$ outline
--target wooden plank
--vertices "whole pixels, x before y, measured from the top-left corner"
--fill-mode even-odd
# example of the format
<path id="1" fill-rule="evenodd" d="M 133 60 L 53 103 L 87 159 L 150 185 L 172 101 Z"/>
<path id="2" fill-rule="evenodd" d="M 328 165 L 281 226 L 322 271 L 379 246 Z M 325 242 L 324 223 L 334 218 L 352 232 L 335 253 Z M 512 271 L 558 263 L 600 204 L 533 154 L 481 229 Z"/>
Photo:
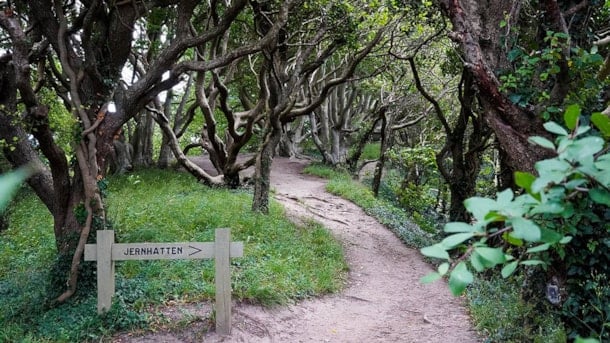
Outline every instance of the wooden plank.
<path id="1" fill-rule="evenodd" d="M 223 335 L 230 335 L 231 329 L 231 294 L 230 271 L 230 229 L 216 229 L 214 247 L 215 245 L 215 277 L 216 299 L 216 333 Z"/>
<path id="2" fill-rule="evenodd" d="M 114 261 L 123 260 L 148 260 L 171 259 L 201 259 L 214 257 L 214 243 L 210 242 L 194 242 L 190 243 L 186 242 L 180 242 L 176 243 L 133 243 L 113 244 L 112 255 Z"/>
<path id="3" fill-rule="evenodd" d="M 96 255 L 97 261 L 97 276 L 98 298 L 97 310 L 99 314 L 106 312 L 111 308 L 112 300 L 115 290 L 115 284 L 114 263 L 111 252 L 114 241 L 114 231 L 110 230 L 98 230 L 97 233 Z"/>
<path id="4" fill-rule="evenodd" d="M 112 249 L 112 260 L 116 261 L 127 260 L 148 260 L 171 259 L 201 259 L 214 258 L 214 242 L 180 242 L 178 243 L 121 243 L 113 244 Z M 230 242 L 230 257 L 243 257 L 243 242 Z M 87 244 L 85 247 L 85 261 L 95 261 L 97 258 L 96 244 Z"/>
<path id="5" fill-rule="evenodd" d="M 96 261 L 97 259 L 97 245 L 95 244 L 87 244 L 85 245 L 84 256 L 84 260 L 87 261 Z"/>

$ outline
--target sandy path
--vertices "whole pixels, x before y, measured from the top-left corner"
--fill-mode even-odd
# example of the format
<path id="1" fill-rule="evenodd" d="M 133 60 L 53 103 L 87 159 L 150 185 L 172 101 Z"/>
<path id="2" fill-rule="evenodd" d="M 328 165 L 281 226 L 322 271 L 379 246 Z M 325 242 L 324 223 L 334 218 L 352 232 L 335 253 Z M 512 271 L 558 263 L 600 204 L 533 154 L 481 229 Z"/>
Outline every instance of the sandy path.
<path id="1" fill-rule="evenodd" d="M 303 301 L 291 306 L 273 309 L 247 304 L 235 304 L 233 308 L 233 324 L 231 336 L 224 337 L 212 332 L 197 332 L 197 324 L 180 332 L 141 336 L 137 338 L 117 337 L 116 342 L 189 342 L 193 341 L 216 342 L 446 342 L 456 343 L 480 341 L 470 324 L 468 316 L 460 300 L 452 297 L 444 283 L 438 282 L 431 285 L 420 285 L 419 279 L 433 269 L 422 258 L 418 251 L 405 247 L 396 236 L 352 203 L 327 193 L 324 180 L 301 174 L 306 161 L 278 158 L 273 161 L 272 187 L 275 191 L 275 198 L 285 206 L 289 216 L 296 218 L 309 217 L 323 223 L 343 244 L 350 269 L 347 286 L 341 293 Z M 210 304 L 193 306 L 180 311 L 205 317 Z"/>

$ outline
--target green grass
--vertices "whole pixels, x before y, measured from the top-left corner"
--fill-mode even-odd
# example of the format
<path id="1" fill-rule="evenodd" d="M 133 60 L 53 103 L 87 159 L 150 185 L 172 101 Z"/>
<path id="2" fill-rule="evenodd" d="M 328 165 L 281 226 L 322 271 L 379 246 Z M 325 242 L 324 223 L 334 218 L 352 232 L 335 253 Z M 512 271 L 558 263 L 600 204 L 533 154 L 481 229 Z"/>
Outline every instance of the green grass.
<path id="1" fill-rule="evenodd" d="M 360 158 L 362 160 L 374 160 L 379 159 L 380 155 L 380 145 L 382 145 L 378 142 L 374 142 L 376 143 L 370 143 L 366 144 L 362 152 L 362 154 Z"/>
<path id="2" fill-rule="evenodd" d="M 470 313 L 476 328 L 487 337 L 487 342 L 498 342 L 517 343 L 524 342 L 547 343 L 561 343 L 567 341 L 566 333 L 559 317 L 547 309 L 537 309 L 531 304 L 523 300 L 520 294 L 522 281 L 519 277 L 508 279 L 502 279 L 496 277 L 491 279 L 478 278 L 468 291 L 467 296 Z"/>
<path id="3" fill-rule="evenodd" d="M 343 284 L 347 268 L 341 247 L 324 228 L 311 222 L 299 228 L 287 220 L 280 205 L 272 203 L 269 216 L 250 212 L 251 196 L 248 192 L 206 188 L 187 175 L 169 171 L 144 170 L 136 174 L 110 178 L 108 190 L 108 219 L 112 222 L 119 243 L 145 242 L 212 241 L 215 228 L 231 227 L 232 240 L 245 242 L 244 258 L 232 259 L 232 286 L 234 299 L 273 306 L 320 294 L 339 291 Z M 97 316 L 95 291 L 85 292 L 65 305 L 53 308 L 48 307 L 46 284 L 54 258 L 54 242 L 51 217 L 34 196 L 28 193 L 10 208 L 10 228 L 0 236 L 0 341 L 66 342 L 99 340 L 117 331 L 148 327 L 156 321 L 154 308 L 168 301 L 189 302 L 212 299 L 214 294 L 213 264 L 211 260 L 154 261 L 126 261 L 117 263 L 117 287 L 112 310 L 102 316 Z"/>

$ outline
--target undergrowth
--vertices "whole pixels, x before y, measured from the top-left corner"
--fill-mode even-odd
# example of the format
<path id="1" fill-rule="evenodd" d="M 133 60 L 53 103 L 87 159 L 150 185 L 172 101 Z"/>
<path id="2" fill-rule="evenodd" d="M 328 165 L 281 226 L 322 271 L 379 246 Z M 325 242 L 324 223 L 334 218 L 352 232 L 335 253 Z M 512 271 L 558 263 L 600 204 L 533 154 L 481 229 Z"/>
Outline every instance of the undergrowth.
<path id="1" fill-rule="evenodd" d="M 549 315 L 552 311 L 548 309 L 542 312 L 531 303 L 523 300 L 522 294 L 523 278 L 518 275 L 509 279 L 491 278 L 478 278 L 466 294 L 468 301 L 469 310 L 475 326 L 486 338 L 486 342 L 497 342 L 518 343 L 522 342 L 543 343 L 559 343 L 567 341 L 566 333 L 559 317 L 554 315 Z"/>
<path id="2" fill-rule="evenodd" d="M 116 242 L 162 242 L 213 241 L 215 228 L 230 227 L 232 240 L 245 242 L 244 257 L 232 259 L 232 286 L 234 299 L 273 306 L 320 294 L 339 291 L 343 284 L 347 268 L 341 247 L 323 227 L 313 223 L 297 227 L 286 219 L 280 205 L 273 203 L 268 216 L 250 212 L 251 194 L 247 192 L 208 188 L 199 184 L 190 176 L 170 171 L 145 170 L 133 175 L 110 177 L 107 197 L 108 217 L 115 227 Z M 210 300 L 214 297 L 213 260 L 141 261 L 116 262 L 116 291 L 112 308 L 106 315 L 96 315 L 96 291 L 84 292 L 60 307 L 50 307 L 46 285 L 50 276 L 48 271 L 54 260 L 55 246 L 52 229 L 52 220 L 46 208 L 27 190 L 9 210 L 11 227 L 0 235 L 0 342 L 69 342 L 98 341 L 118 331 L 149 328 L 156 321 L 154 308 L 171 301 L 179 303 Z"/>

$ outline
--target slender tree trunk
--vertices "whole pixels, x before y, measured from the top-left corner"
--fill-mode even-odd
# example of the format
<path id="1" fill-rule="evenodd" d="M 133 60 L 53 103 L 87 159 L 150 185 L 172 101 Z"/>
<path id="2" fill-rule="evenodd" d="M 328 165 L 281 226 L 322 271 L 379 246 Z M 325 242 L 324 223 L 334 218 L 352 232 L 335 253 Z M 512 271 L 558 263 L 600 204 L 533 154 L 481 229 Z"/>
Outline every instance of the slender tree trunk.
<path id="1" fill-rule="evenodd" d="M 256 159 L 254 181 L 254 191 L 252 209 L 253 211 L 268 214 L 269 212 L 269 201 L 270 179 L 272 161 L 275 149 L 279 142 L 282 134 L 279 120 L 270 119 L 266 132 L 265 139 L 261 149 Z"/>
<path id="2" fill-rule="evenodd" d="M 507 153 L 503 149 L 498 149 L 499 169 L 497 172 L 497 184 L 498 190 L 515 187 L 513 173 L 512 169 L 509 166 L 509 161 Z"/>
<path id="3" fill-rule="evenodd" d="M 304 125 L 306 118 L 304 117 L 298 117 L 295 121 L 288 123 L 284 124 L 284 133 L 281 137 L 278 147 L 278 156 L 287 157 L 296 157 L 301 155 L 302 151 L 300 144 L 304 139 L 305 135 L 303 131 L 304 131 Z"/>
<path id="4" fill-rule="evenodd" d="M 332 164 L 332 156 L 328 152 L 326 148 L 326 144 L 324 140 L 325 135 L 323 133 L 325 132 L 324 125 L 320 124 L 319 126 L 316 114 L 313 111 L 309 116 L 310 124 L 312 131 L 312 139 L 318 150 L 322 156 L 322 162 L 325 163 Z M 321 122 L 324 122 L 324 119 L 321 119 Z"/>
<path id="5" fill-rule="evenodd" d="M 332 164 L 336 165 L 345 164 L 347 156 L 347 151 L 345 135 L 341 128 L 333 128 L 330 133 L 331 135 L 331 148 Z"/>
<path id="6" fill-rule="evenodd" d="M 154 122 L 150 114 L 149 115 L 148 111 L 141 113 L 137 122 L 136 129 L 131 144 L 133 148 L 133 166 L 137 168 L 140 167 L 150 167 L 153 163 L 153 142 L 152 138 L 153 136 Z"/>
<path id="7" fill-rule="evenodd" d="M 163 111 L 167 119 L 171 121 L 173 117 L 173 131 L 176 137 L 179 138 L 184 134 L 192 121 L 195 113 L 196 104 L 193 104 L 187 108 L 187 103 L 190 96 L 192 87 L 194 83 L 194 78 L 189 76 L 183 95 L 178 108 L 174 111 L 172 107 L 172 102 L 174 98 L 174 92 L 171 90 L 168 91 L 163 107 Z M 164 134 L 162 136 L 162 140 L 157 165 L 159 168 L 164 169 L 168 168 L 175 159 L 171 146 L 171 138 Z M 184 153 L 189 152 L 185 149 Z"/>
<path id="8" fill-rule="evenodd" d="M 163 135 L 159 153 L 159 155 L 157 163 L 157 167 L 161 169 L 165 169 L 169 168 L 174 157 L 169 144 L 169 139 L 164 135 Z"/>
<path id="9" fill-rule="evenodd" d="M 366 131 L 362 135 L 358 141 L 352 155 L 347 158 L 346 162 L 348 169 L 353 175 L 357 175 L 359 171 L 358 163 L 366 145 L 369 141 L 371 136 L 381 117 L 379 114 L 376 119 L 372 121 L 370 125 Z M 388 109 L 384 106 L 379 110 L 381 114 Z"/>
<path id="10" fill-rule="evenodd" d="M 387 151 L 391 148 L 393 141 L 393 132 L 392 128 L 393 124 L 393 115 L 388 113 L 389 112 L 385 111 L 381 114 L 381 136 L 380 156 L 375 167 L 375 171 L 372 184 L 372 191 L 377 198 L 378 194 L 385 165 Z"/>

